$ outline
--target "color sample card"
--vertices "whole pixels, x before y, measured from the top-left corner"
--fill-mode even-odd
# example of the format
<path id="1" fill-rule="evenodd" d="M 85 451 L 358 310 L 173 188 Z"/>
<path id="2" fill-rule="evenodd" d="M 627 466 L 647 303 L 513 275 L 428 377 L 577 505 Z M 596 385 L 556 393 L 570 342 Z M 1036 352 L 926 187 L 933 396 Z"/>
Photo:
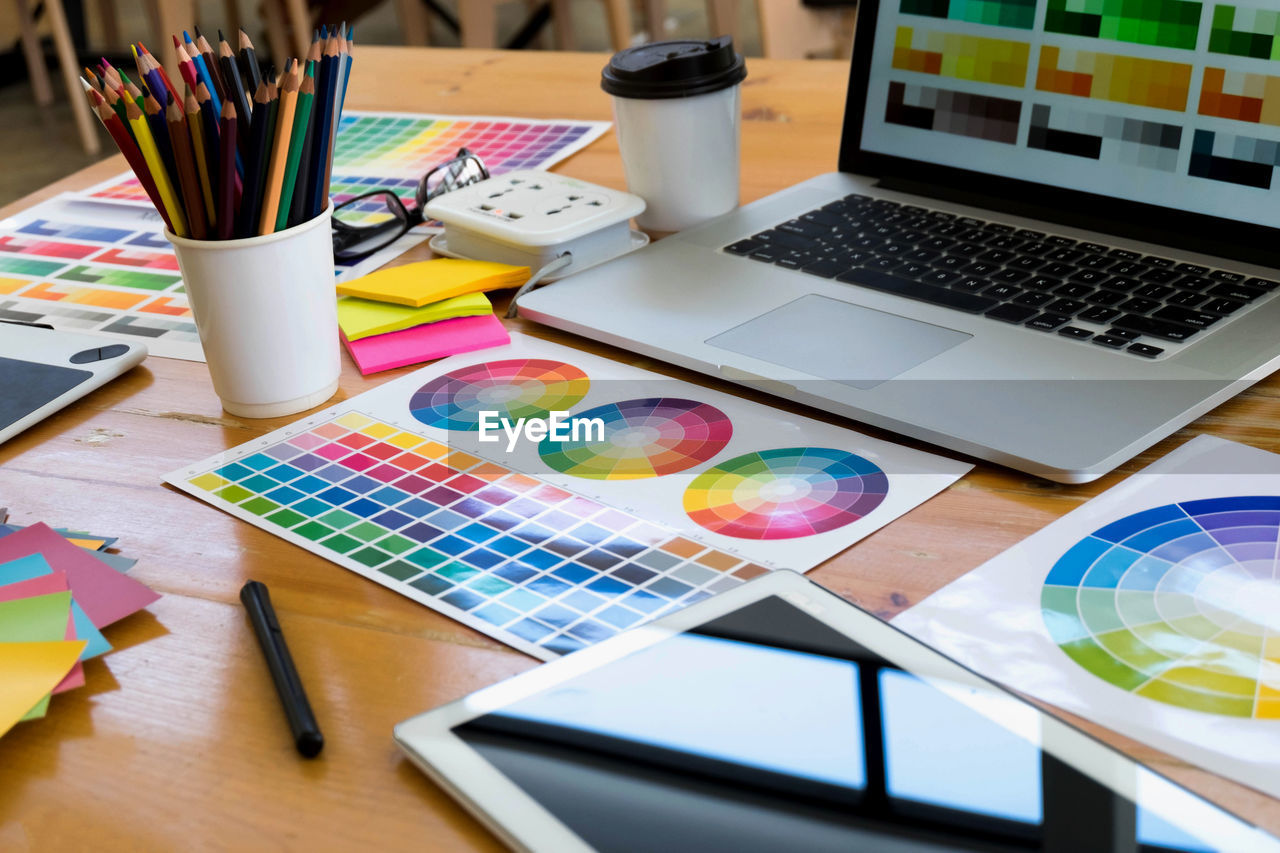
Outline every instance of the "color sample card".
<path id="1" fill-rule="evenodd" d="M 1280 456 L 1202 435 L 902 614 L 893 623 L 989 677 L 1277 797 L 1280 790 Z"/>
<path id="2" fill-rule="evenodd" d="M 543 660 L 574 650 L 777 568 L 810 569 L 950 485 L 971 467 L 526 336 L 512 335 L 512 344 L 479 354 L 449 358 L 242 446 L 167 475 L 168 483 Z M 551 425 L 551 432 L 537 436 L 534 424 Z"/>

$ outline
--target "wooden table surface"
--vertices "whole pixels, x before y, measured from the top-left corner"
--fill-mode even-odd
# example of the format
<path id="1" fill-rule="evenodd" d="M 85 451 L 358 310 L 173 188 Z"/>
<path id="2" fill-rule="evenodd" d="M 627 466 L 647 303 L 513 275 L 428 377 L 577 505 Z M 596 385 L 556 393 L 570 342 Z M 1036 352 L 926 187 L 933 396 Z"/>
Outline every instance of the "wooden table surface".
<path id="1" fill-rule="evenodd" d="M 222 412 L 203 363 L 154 359 L 0 447 L 0 505 L 10 506 L 14 523 L 47 522 L 119 536 L 119 551 L 140 560 L 133 575 L 164 595 L 158 603 L 106 630 L 115 651 L 86 665 L 87 686 L 54 698 L 46 719 L 20 725 L 0 740 L 0 850 L 225 848 L 492 850 L 498 842 L 403 758 L 390 739 L 395 722 L 533 667 L 536 661 L 368 580 L 161 484 L 164 473 L 277 429 L 295 418 L 245 421 Z M 1027 536 L 1201 431 L 1280 451 L 1280 383 L 1269 379 L 1107 476 L 1086 486 L 1062 486 L 983 463 L 944 493 L 815 570 L 812 578 L 887 618 Z M 380 48 L 359 49 L 347 101 L 349 108 L 608 120 L 610 103 L 598 84 L 603 55 Z M 847 75 L 845 63 L 751 60 L 743 94 L 743 202 L 835 168 Z M 237 592 L 251 576 L 268 584 L 327 740 L 322 757 L 311 762 L 297 757 Z M 1087 725 L 1091 731 L 1268 830 L 1280 834 L 1280 802 Z M 616 138 L 611 132 L 555 169 L 588 181 L 624 188 Z M 1 217 L 61 191 L 81 188 L 125 169 L 118 155 L 0 210 Z M 514 327 L 707 385 L 709 380 L 516 320 Z M 361 377 L 346 358 L 338 400 L 352 397 L 414 368 Z M 428 257 L 420 248 L 400 260 Z"/>

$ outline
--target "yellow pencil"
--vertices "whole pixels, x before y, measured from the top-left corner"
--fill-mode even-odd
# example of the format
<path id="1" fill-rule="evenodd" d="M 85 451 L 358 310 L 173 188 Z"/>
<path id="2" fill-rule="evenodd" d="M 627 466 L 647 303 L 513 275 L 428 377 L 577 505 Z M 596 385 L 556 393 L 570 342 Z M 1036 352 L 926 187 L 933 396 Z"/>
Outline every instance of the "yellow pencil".
<path id="1" fill-rule="evenodd" d="M 275 231 L 277 217 L 295 110 L 301 79 L 298 63 L 294 62 L 291 70 L 287 70 L 280 97 L 275 125 L 275 133 L 264 190 L 264 202 L 260 220 L 258 234 L 265 235 Z"/>
<path id="2" fill-rule="evenodd" d="M 205 143 L 200 108 L 195 96 L 188 87 L 185 93 L 185 112 L 187 119 L 187 125 L 192 139 L 194 159 L 195 159 L 205 208 L 211 231 L 215 221 L 214 193 L 207 163 L 207 151 Z"/>
<path id="3" fill-rule="evenodd" d="M 144 113 L 130 100 L 126 105 L 127 117 L 137 143 L 158 190 L 177 236 L 185 237 L 189 234 L 182 206 L 178 201 L 175 191 L 160 155 Z"/>

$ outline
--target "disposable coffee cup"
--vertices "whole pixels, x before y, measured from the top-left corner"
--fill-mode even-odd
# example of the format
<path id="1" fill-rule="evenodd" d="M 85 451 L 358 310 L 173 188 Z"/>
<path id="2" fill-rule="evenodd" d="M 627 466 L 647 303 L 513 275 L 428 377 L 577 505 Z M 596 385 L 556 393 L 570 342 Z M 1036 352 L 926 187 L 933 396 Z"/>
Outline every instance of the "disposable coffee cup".
<path id="1" fill-rule="evenodd" d="M 734 51 L 731 37 L 726 36 L 708 41 L 680 40 L 647 44 L 616 53 L 602 72 L 602 88 L 612 96 L 613 111 L 628 189 L 646 201 L 645 213 L 637 217 L 637 225 L 649 231 L 674 231 L 687 228 L 735 209 L 739 201 L 740 83 L 746 76 L 745 60 Z"/>
<path id="2" fill-rule="evenodd" d="M 219 241 L 193 240 L 165 232 L 175 251 L 216 394 L 229 414 L 251 418 L 279 417 L 303 411 L 327 401 L 337 390 L 341 370 L 331 229 L 332 203 L 321 215 L 288 229 L 257 237 Z"/>

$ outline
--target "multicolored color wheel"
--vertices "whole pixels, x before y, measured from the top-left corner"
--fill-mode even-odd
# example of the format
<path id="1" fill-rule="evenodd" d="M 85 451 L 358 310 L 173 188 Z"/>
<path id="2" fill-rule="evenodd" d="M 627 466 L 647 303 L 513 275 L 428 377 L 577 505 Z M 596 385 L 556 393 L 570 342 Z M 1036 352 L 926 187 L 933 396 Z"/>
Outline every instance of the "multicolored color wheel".
<path id="1" fill-rule="evenodd" d="M 1102 527 L 1067 551 L 1050 570 L 1042 589 L 1042 613 L 1046 627 L 1058 646 L 1082 668 L 1126 691 L 1175 706 L 1232 717 L 1280 720 L 1280 496 L 1241 496 L 1188 501 L 1141 511 Z"/>
<path id="2" fill-rule="evenodd" d="M 583 429 L 580 439 L 561 442 L 543 440 L 539 449 L 542 460 L 550 467 L 560 472 L 587 479 L 610 480 L 651 478 L 686 470 L 711 459 L 725 447 L 732 435 L 732 425 L 727 415 L 712 405 L 691 400 L 674 398 L 644 398 L 602 405 L 573 415 L 575 421 L 601 420 L 604 426 L 602 441 L 589 441 Z"/>
<path id="3" fill-rule="evenodd" d="M 855 454 L 838 449 L 809 447 L 767 450 L 736 457 L 701 473 L 686 490 L 683 503 L 686 512 L 697 524 L 713 532 L 742 539 L 771 540 L 802 537 L 835 529 L 859 520 L 877 507 L 886 497 L 889 485 L 887 477 L 877 465 Z"/>
<path id="4" fill-rule="evenodd" d="M 500 419 L 543 418 L 553 411 L 567 411 L 585 396 L 589 387 L 589 379 L 583 371 L 571 364 L 545 359 L 510 359 L 477 364 L 453 370 L 426 383 L 410 398 L 409 407 L 412 415 L 423 424 L 450 430 L 478 430 L 480 412 L 496 412 Z"/>

